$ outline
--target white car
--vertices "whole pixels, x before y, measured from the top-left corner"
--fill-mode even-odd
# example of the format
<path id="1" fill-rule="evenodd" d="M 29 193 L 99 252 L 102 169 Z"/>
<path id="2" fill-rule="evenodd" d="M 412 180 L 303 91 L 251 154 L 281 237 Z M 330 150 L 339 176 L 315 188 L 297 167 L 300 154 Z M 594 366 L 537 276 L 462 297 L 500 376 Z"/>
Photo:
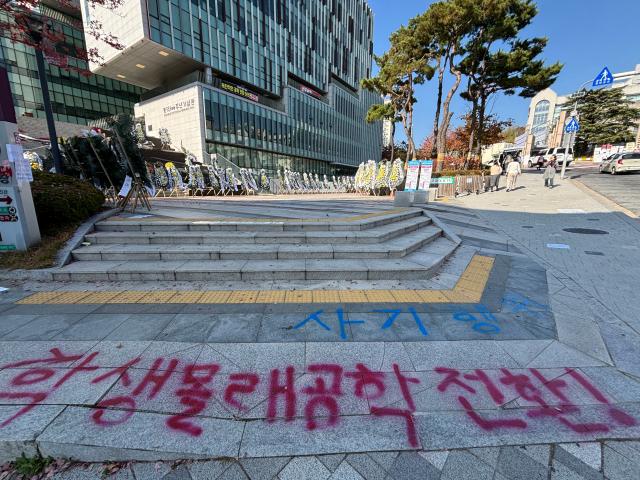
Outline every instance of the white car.
<path id="1" fill-rule="evenodd" d="M 622 152 L 614 155 L 604 160 L 603 161 L 600 166 L 600 173 L 609 173 L 613 175 L 624 172 L 640 171 L 640 152 Z"/>
<path id="2" fill-rule="evenodd" d="M 550 161 L 553 155 L 556 155 L 557 165 L 562 165 L 566 159 L 568 167 L 574 160 L 572 147 L 559 147 L 555 148 L 548 148 L 544 154 L 545 164 Z"/>

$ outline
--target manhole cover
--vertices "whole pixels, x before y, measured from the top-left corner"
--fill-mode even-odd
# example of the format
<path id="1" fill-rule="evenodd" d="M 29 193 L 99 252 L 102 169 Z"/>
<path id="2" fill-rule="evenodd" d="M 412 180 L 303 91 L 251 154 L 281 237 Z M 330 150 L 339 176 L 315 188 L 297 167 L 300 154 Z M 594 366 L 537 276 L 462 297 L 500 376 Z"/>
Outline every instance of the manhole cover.
<path id="1" fill-rule="evenodd" d="M 597 221 L 600 221 L 600 219 L 596 218 L 589 218 L 586 220 L 595 222 Z"/>
<path id="2" fill-rule="evenodd" d="M 598 256 L 604 256 L 604 254 L 603 252 L 595 251 L 585 251 L 585 254 L 589 255 Z"/>
<path id="3" fill-rule="evenodd" d="M 521 227 L 527 229 L 531 229 L 535 228 L 533 226 L 525 225 Z"/>
<path id="4" fill-rule="evenodd" d="M 602 235 L 609 234 L 609 232 L 602 230 L 583 228 L 567 228 L 562 230 L 569 233 L 583 234 Z"/>

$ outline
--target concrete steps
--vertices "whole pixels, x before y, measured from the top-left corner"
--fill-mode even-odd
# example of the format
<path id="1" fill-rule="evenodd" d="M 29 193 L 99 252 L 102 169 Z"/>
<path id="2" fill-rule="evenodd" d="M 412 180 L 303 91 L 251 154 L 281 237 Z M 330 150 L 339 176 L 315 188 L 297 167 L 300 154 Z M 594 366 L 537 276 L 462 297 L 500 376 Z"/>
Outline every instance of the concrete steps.
<path id="1" fill-rule="evenodd" d="M 424 216 L 410 218 L 364 230 L 350 231 L 239 231 L 164 231 L 162 226 L 154 226 L 152 231 L 98 232 L 87 235 L 86 240 L 92 244 L 125 244 L 129 245 L 158 244 L 167 245 L 176 244 L 180 245 L 189 244 L 201 245 L 238 244 L 335 244 L 354 243 L 369 244 L 383 242 L 427 226 L 431 224 L 431 218 Z"/>
<path id="2" fill-rule="evenodd" d="M 109 220 L 97 223 L 96 232 L 168 232 L 172 231 L 189 232 L 235 232 L 304 232 L 327 231 L 362 231 L 422 216 L 422 209 L 408 208 L 399 212 L 372 216 L 368 215 L 356 215 L 351 217 L 329 219 L 318 218 L 308 219 L 282 219 L 265 217 L 259 220 L 231 218 L 224 220 L 178 220 L 166 221 L 138 222 L 127 220 Z"/>
<path id="3" fill-rule="evenodd" d="M 402 279 L 429 278 L 455 249 L 456 245 L 443 237 L 439 237 L 433 244 L 435 254 L 429 252 L 431 243 L 411 254 L 411 259 L 406 258 L 292 259 L 260 260 L 232 260 L 126 261 L 81 261 L 72 263 L 53 273 L 54 281 L 146 281 L 159 280 L 192 281 L 321 280 L 397 280 Z"/>
<path id="4" fill-rule="evenodd" d="M 432 219 L 420 209 L 403 209 L 329 220 L 314 218 L 303 220 L 267 222 L 239 219 L 232 221 L 190 221 L 179 219 L 168 221 L 159 218 L 127 219 L 99 222 L 96 231 L 84 237 L 89 244 L 72 251 L 73 262 L 53 273 L 55 281 L 235 281 L 288 280 L 292 281 L 428 279 L 455 249 L 457 244 L 445 238 L 441 228 L 433 224 Z"/>

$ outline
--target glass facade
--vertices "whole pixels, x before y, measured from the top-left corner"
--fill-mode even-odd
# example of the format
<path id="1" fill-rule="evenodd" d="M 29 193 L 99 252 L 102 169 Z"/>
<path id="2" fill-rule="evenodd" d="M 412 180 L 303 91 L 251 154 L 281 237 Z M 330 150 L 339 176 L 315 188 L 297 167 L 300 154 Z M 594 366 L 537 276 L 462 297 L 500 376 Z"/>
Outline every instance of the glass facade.
<path id="1" fill-rule="evenodd" d="M 534 136 L 536 147 L 547 146 L 548 131 L 549 127 L 548 122 L 549 118 L 550 102 L 546 100 L 544 100 L 537 103 L 535 108 L 532 129 L 532 133 Z"/>
<path id="2" fill-rule="evenodd" d="M 84 75 L 76 71 L 63 69 L 48 63 L 46 67 L 54 120 L 85 125 L 88 121 L 121 113 L 133 113 L 133 106 L 139 99 L 143 89 L 117 80 L 97 75 Z M 17 118 L 24 115 L 39 118 L 45 118 L 42 96 L 33 48 L 20 43 L 12 43 L 9 38 L 0 37 L 0 65 L 7 70 Z M 57 12 L 53 12 L 55 16 L 55 26 L 64 32 L 66 42 L 74 46 L 69 50 L 84 49 L 84 37 L 81 21 Z M 68 57 L 68 65 L 88 72 L 88 64 L 80 59 Z"/>
<path id="3" fill-rule="evenodd" d="M 151 40 L 212 67 L 217 81 L 204 87 L 206 152 L 221 154 L 242 167 L 274 169 L 279 166 L 327 174 L 345 167 L 357 167 L 361 161 L 380 158 L 382 140 L 381 123 L 368 125 L 364 119 L 370 106 L 381 101 L 378 96 L 359 87 L 361 79 L 370 75 L 372 56 L 372 13 L 365 0 L 147 0 Z M 225 85 L 226 78 L 237 83 L 238 88 Z M 250 92 L 243 94 L 242 86 Z"/>

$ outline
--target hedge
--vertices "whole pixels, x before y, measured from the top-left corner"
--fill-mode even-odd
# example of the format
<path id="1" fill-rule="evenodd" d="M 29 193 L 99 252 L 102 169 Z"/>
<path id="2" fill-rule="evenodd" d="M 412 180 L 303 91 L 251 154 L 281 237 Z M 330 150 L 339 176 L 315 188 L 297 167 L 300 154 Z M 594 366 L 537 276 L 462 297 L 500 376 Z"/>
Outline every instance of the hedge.
<path id="1" fill-rule="evenodd" d="M 68 176 L 35 171 L 33 171 L 34 180 L 31 185 L 34 203 L 40 229 L 42 234 L 52 234 L 64 227 L 77 225 L 101 210 L 105 200 L 104 195 L 89 183 Z"/>

